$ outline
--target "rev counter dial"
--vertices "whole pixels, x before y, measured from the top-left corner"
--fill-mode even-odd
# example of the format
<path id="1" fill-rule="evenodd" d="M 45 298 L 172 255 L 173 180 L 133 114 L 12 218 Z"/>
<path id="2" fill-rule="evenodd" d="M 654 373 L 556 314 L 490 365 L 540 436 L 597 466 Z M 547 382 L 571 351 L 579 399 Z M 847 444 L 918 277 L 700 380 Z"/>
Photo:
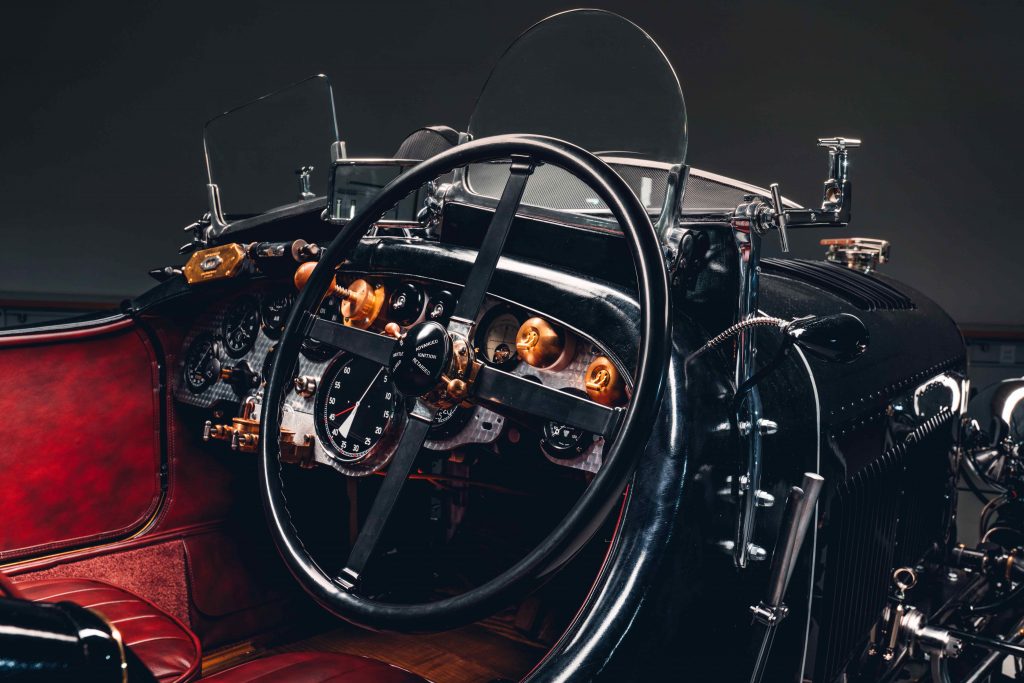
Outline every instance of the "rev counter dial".
<path id="1" fill-rule="evenodd" d="M 274 340 L 279 339 L 284 329 L 290 309 L 294 299 L 294 294 L 290 291 L 269 292 L 263 299 L 261 307 L 261 314 L 262 328 L 267 337 Z"/>
<path id="2" fill-rule="evenodd" d="M 256 341 L 260 324 L 260 313 L 258 303 L 254 297 L 246 296 L 235 301 L 233 305 L 225 312 L 222 324 L 222 335 L 226 352 L 233 358 L 240 358 L 246 355 L 253 347 Z"/>
<path id="3" fill-rule="evenodd" d="M 194 394 L 198 394 L 204 391 L 215 383 L 220 375 L 221 365 L 219 358 L 220 352 L 219 342 L 210 333 L 205 333 L 196 337 L 191 343 L 186 351 L 183 372 L 183 379 L 188 390 Z"/>
<path id="4" fill-rule="evenodd" d="M 340 324 L 342 322 L 341 299 L 338 295 L 332 294 L 323 298 L 315 314 L 322 319 Z M 337 351 L 333 348 L 311 339 L 305 339 L 300 350 L 303 356 L 315 362 L 321 362 L 330 359 Z"/>
<path id="5" fill-rule="evenodd" d="M 354 462 L 367 458 L 387 432 L 395 416 L 397 397 L 388 368 L 356 356 L 343 354 L 330 364 L 318 386 L 315 398 L 315 414 L 317 435 L 331 455 L 346 462 Z"/>

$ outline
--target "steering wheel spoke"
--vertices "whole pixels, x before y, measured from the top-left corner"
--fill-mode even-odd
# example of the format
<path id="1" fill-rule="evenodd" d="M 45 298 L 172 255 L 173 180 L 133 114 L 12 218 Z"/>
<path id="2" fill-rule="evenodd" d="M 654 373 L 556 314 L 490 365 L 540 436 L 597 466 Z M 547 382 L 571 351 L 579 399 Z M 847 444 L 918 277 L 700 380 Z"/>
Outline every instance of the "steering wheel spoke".
<path id="1" fill-rule="evenodd" d="M 625 410 L 621 408 L 610 408 L 594 402 L 488 366 L 482 366 L 478 372 L 473 387 L 473 395 L 476 399 L 543 418 L 553 418 L 573 426 L 609 438 L 616 432 Z"/>
<path id="2" fill-rule="evenodd" d="M 329 321 L 307 313 L 308 322 L 307 337 L 313 340 L 370 360 L 381 365 L 387 365 L 390 361 L 390 357 L 395 345 L 395 340 L 377 333 L 364 330 Z"/>
<path id="3" fill-rule="evenodd" d="M 513 156 L 509 176 L 488 228 L 474 264 L 469 274 L 452 316 L 453 321 L 471 324 L 482 304 L 493 275 L 495 271 L 528 181 L 535 168 L 535 162 L 528 157 Z"/>
<path id="4" fill-rule="evenodd" d="M 417 401 L 391 460 L 383 483 L 374 500 L 365 522 L 351 550 L 345 566 L 335 581 L 350 592 L 358 585 L 362 572 L 374 553 L 389 518 L 398 500 L 424 442 L 436 411 L 422 401 Z"/>

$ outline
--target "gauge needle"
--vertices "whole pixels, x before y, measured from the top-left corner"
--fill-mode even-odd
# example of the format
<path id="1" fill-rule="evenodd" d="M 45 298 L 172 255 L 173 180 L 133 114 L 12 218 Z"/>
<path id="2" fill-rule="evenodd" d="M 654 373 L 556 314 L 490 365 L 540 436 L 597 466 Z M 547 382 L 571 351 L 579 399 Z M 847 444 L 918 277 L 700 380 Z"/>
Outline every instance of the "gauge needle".
<path id="1" fill-rule="evenodd" d="M 351 411 L 346 419 L 339 428 L 340 433 L 343 438 L 348 438 L 349 432 L 353 423 L 359 407 L 368 394 L 371 388 L 373 387 L 384 368 L 381 367 L 366 388 L 361 396 L 353 405 Z"/>
<path id="2" fill-rule="evenodd" d="M 341 411 L 331 415 L 331 419 L 336 419 L 342 415 L 346 414 L 354 409 L 356 404 L 354 404 Z"/>

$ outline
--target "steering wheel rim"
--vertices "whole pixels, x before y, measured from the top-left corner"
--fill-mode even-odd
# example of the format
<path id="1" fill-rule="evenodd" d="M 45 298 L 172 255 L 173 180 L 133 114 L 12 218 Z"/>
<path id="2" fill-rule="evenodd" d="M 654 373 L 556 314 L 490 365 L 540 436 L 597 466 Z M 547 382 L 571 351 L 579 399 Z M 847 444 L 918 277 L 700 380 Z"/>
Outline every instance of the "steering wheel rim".
<path id="1" fill-rule="evenodd" d="M 618 500 L 646 443 L 660 406 L 670 351 L 670 297 L 660 244 L 646 211 L 620 176 L 599 158 L 565 141 L 534 135 L 502 135 L 465 143 L 425 161 L 402 174 L 382 190 L 373 201 L 348 222 L 321 255 L 320 261 L 295 301 L 275 355 L 261 410 L 259 484 L 267 519 L 276 547 L 296 580 L 322 607 L 343 619 L 369 628 L 400 631 L 439 631 L 469 623 L 493 612 L 534 588 L 559 569 L 591 538 Z M 384 212 L 411 191 L 457 167 L 508 158 L 536 163 L 555 164 L 589 185 L 606 204 L 622 228 L 636 269 L 641 318 L 641 335 L 632 398 L 618 423 L 616 436 L 606 449 L 601 469 L 558 526 L 538 546 L 502 574 L 462 594 L 433 602 L 409 604 L 379 602 L 359 595 L 344 575 L 333 577 L 318 566 L 301 541 L 288 511 L 281 474 L 280 449 L 281 406 L 289 375 L 317 304 L 336 273 L 337 267 Z M 485 238 L 464 290 L 464 295 L 488 242 Z M 519 207 L 523 187 L 519 188 L 509 223 Z M 493 227 L 504 203 L 504 194 L 492 220 Z M 502 244 L 493 258 L 496 266 Z M 409 418 L 405 430 L 417 422 Z"/>

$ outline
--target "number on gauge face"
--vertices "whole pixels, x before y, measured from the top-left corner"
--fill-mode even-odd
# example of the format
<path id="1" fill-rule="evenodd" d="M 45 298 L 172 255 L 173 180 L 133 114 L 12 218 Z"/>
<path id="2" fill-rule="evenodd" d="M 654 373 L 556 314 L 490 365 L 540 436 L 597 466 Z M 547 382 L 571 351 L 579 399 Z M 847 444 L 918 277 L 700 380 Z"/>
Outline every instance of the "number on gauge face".
<path id="1" fill-rule="evenodd" d="M 221 368 L 219 357 L 219 343 L 210 333 L 205 333 L 196 337 L 191 343 L 186 352 L 183 376 L 186 386 L 191 392 L 197 394 L 204 391 L 218 380 Z"/>
<path id="2" fill-rule="evenodd" d="M 279 339 L 283 331 L 294 297 L 293 293 L 287 290 L 269 293 L 263 298 L 261 309 L 262 328 L 269 339 Z"/>
<path id="3" fill-rule="evenodd" d="M 304 356 L 312 361 L 319 362 L 325 361 L 332 357 L 337 351 L 333 348 L 311 339 L 307 339 L 302 344 L 301 351 Z M 341 323 L 342 317 L 340 309 L 341 299 L 336 295 L 331 295 L 324 298 L 318 308 L 316 315 L 322 319 L 332 322 Z"/>
<path id="4" fill-rule="evenodd" d="M 388 368 L 359 357 L 343 354 L 331 363 L 318 386 L 315 398 L 316 428 L 318 436 L 328 451 L 337 458 L 350 462 L 364 459 L 376 447 L 387 431 L 395 415 L 397 396 Z"/>
<path id="5" fill-rule="evenodd" d="M 457 405 L 437 410 L 432 422 L 429 433 L 432 438 L 437 439 L 441 439 L 453 436 L 461 431 L 474 410 Z"/>
<path id="6" fill-rule="evenodd" d="M 236 301 L 226 312 L 222 324 L 222 333 L 225 349 L 228 355 L 234 358 L 240 358 L 249 352 L 253 347 L 256 341 L 260 324 L 260 314 L 257 302 L 254 297 L 248 296 Z"/>
<path id="7" fill-rule="evenodd" d="M 518 359 L 516 348 L 516 337 L 521 324 L 518 318 L 512 313 L 504 312 L 493 318 L 487 325 L 485 329 L 481 346 L 486 360 L 497 367 L 512 367 Z"/>

